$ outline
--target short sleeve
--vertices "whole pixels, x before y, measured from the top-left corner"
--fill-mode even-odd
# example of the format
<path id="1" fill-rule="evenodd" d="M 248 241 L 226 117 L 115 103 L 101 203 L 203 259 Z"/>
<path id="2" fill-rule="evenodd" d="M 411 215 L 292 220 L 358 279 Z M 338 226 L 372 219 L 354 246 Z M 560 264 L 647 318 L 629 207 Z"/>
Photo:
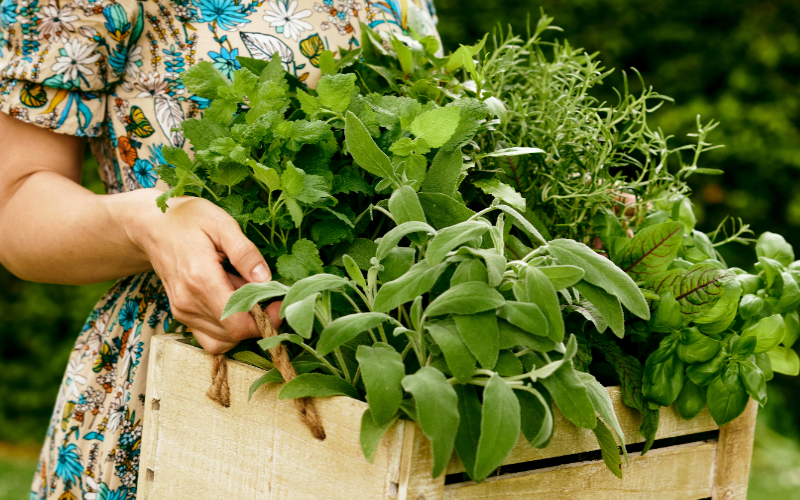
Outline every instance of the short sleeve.
<path id="1" fill-rule="evenodd" d="M 89 137 L 99 136 L 105 118 L 106 94 L 113 85 L 119 81 L 126 69 L 128 45 L 140 37 L 143 27 L 142 8 L 136 0 L 78 0 L 69 4 L 46 3 L 42 0 L 2 0 L 0 6 L 0 110 L 22 120 L 65 134 Z"/>

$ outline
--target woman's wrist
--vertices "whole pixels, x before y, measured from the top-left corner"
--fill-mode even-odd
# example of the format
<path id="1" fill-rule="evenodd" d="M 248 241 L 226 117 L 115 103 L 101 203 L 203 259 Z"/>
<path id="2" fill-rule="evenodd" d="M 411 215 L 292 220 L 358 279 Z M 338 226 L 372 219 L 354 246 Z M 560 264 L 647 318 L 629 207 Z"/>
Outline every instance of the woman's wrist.
<path id="1" fill-rule="evenodd" d="M 165 223 L 166 219 L 158 220 L 158 216 L 165 217 L 156 204 L 156 198 L 164 191 L 157 188 L 147 188 L 119 194 L 105 196 L 110 216 L 114 225 L 123 229 L 128 240 L 134 267 L 140 267 L 144 270 L 152 269 L 151 259 L 149 253 L 151 247 L 154 240 L 153 231 L 160 223 Z"/>

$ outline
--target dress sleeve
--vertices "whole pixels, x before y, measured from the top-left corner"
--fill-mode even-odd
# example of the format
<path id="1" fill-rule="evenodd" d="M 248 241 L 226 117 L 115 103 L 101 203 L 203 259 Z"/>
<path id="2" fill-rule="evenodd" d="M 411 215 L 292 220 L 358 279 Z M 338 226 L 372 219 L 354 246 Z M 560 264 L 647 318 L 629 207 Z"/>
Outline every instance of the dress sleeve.
<path id="1" fill-rule="evenodd" d="M 78 136 L 93 137 L 100 135 L 102 125 L 106 118 L 106 94 L 126 71 L 127 51 L 141 35 L 143 24 L 142 8 L 136 0 L 76 0 L 72 3 L 38 0 L 1 0 L 0 10 L 0 110 L 22 120 L 60 133 Z"/>

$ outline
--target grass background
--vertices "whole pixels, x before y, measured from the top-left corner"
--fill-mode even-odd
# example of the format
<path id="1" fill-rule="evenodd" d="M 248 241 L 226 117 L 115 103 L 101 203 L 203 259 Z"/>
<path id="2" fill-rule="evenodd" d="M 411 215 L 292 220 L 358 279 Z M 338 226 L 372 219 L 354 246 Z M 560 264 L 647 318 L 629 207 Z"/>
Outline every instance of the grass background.
<path id="1" fill-rule="evenodd" d="M 693 200 L 701 229 L 711 231 L 726 214 L 743 217 L 758 232 L 769 230 L 783 234 L 800 252 L 800 98 L 797 76 L 800 72 L 800 3 L 795 0 L 750 1 L 738 0 L 559 0 L 435 0 L 440 20 L 439 28 L 446 48 L 452 50 L 460 43 L 469 44 L 500 23 L 524 35 L 529 13 L 535 23 L 541 7 L 565 30 L 561 35 L 589 52 L 599 51 L 606 67 L 640 71 L 646 84 L 676 100 L 655 113 L 653 120 L 668 134 L 682 137 L 692 132 L 697 114 L 723 122 L 709 139 L 727 146 L 704 155 L 703 167 L 724 169 L 725 174 L 717 177 L 693 176 Z M 0 418 L 0 500 L 27 498 L 27 490 L 37 465 L 35 460 L 73 341 L 90 309 L 110 284 L 73 287 L 22 282 L 0 267 Z M 800 500 L 800 398 L 791 396 L 800 392 L 799 378 L 778 376 L 770 383 L 768 404 L 759 414 L 749 498 L 754 499 Z M 103 192 L 93 160 L 88 158 L 84 170 L 84 185 L 96 192 Z M 741 247 L 727 262 L 743 266 L 755 260 L 753 247 Z M 622 84 L 621 71 L 614 72 L 598 95 L 613 102 L 612 87 Z"/>

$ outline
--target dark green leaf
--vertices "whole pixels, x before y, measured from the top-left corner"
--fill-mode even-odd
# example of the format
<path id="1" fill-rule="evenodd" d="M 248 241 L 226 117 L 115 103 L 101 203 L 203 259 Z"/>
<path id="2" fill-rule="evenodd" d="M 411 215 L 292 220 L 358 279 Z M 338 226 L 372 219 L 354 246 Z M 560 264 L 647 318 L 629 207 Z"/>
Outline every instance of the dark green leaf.
<path id="1" fill-rule="evenodd" d="M 779 344 L 783 339 L 785 335 L 785 323 L 783 318 L 779 313 L 766 318 L 762 318 L 759 322 L 743 331 L 741 334 L 742 338 L 749 337 L 756 337 L 757 343 L 755 353 L 766 352 Z"/>
<path id="2" fill-rule="evenodd" d="M 490 379 L 483 393 L 483 403 L 481 423 L 481 433 L 476 454 L 475 467 L 472 479 L 479 482 L 484 480 L 494 469 L 498 468 L 516 443 L 520 432 L 520 407 L 518 401 L 511 388 L 505 383 L 501 377 L 495 374 Z"/>
<path id="3" fill-rule="evenodd" d="M 495 366 L 499 353 L 499 329 L 495 311 L 491 310 L 482 313 L 466 315 L 454 315 L 455 322 L 459 333 L 465 344 L 484 369 L 491 369 Z"/>
<path id="4" fill-rule="evenodd" d="M 377 425 L 381 426 L 392 421 L 400 405 L 403 394 L 401 382 L 405 374 L 405 368 L 400 353 L 390 346 L 379 343 L 371 347 L 363 345 L 358 346 L 356 357 L 359 363 L 367 394 L 367 398 L 372 417 Z"/>
<path id="5" fill-rule="evenodd" d="M 683 419 L 689 420 L 697 416 L 706 406 L 706 400 L 707 388 L 696 385 L 690 378 L 687 378 L 675 403 L 677 410 Z"/>
<path id="6" fill-rule="evenodd" d="M 578 427 L 590 429 L 594 428 L 596 424 L 595 410 L 589 397 L 586 389 L 573 367 L 572 361 L 564 364 L 550 376 L 541 380 L 542 384 L 546 387 L 564 417 Z"/>
<path id="7" fill-rule="evenodd" d="M 747 404 L 749 398 L 745 388 L 739 378 L 739 367 L 737 363 L 731 363 L 716 377 L 712 381 L 708 387 L 707 404 L 711 415 L 716 423 L 721 426 L 730 422 L 740 415 L 744 410 Z"/>
<path id="8" fill-rule="evenodd" d="M 405 275 L 398 279 L 382 285 L 375 297 L 373 307 L 375 311 L 388 312 L 407 302 L 411 301 L 430 290 L 447 264 L 431 267 L 425 260 L 414 265 Z"/>
<path id="9" fill-rule="evenodd" d="M 361 122 L 352 112 L 348 111 L 346 117 L 346 124 L 345 131 L 347 148 L 357 164 L 365 170 L 379 177 L 390 179 L 394 178 L 394 171 L 389 158 L 375 143 L 367 130 Z"/>
<path id="10" fill-rule="evenodd" d="M 383 425 L 378 425 L 375 421 L 371 413 L 371 409 L 369 407 L 362 416 L 360 432 L 360 443 L 362 452 L 369 463 L 374 463 L 374 457 L 382 437 L 397 420 L 397 416 L 391 419 Z"/>
<path id="11" fill-rule="evenodd" d="M 476 365 L 476 360 L 462 339 L 455 325 L 451 320 L 446 322 L 432 323 L 426 323 L 426 329 L 443 353 L 449 369 L 452 374 L 460 383 L 465 384 L 471 379 Z"/>
<path id="12" fill-rule="evenodd" d="M 583 281 L 574 286 L 598 311 L 603 317 L 610 327 L 612 331 L 617 337 L 622 338 L 625 332 L 624 318 L 621 303 L 616 297 L 606 292 L 602 289 Z"/>
<path id="13" fill-rule="evenodd" d="M 609 470 L 617 477 L 622 478 L 622 462 L 619 449 L 613 435 L 603 421 L 597 418 L 597 424 L 593 430 L 599 444 L 603 460 Z"/>
<path id="14" fill-rule="evenodd" d="M 419 193 L 419 199 L 428 220 L 433 227 L 437 229 L 442 229 L 467 220 L 475 214 L 472 210 L 468 208 L 462 203 L 446 195 L 437 193 L 425 193 Z"/>
<path id="15" fill-rule="evenodd" d="M 482 408 L 475 386 L 471 385 L 458 385 L 454 388 L 458 396 L 459 425 L 455 443 L 456 451 L 467 473 L 472 477 L 474 473 L 475 461 L 478 445 L 480 439 Z"/>
<path id="16" fill-rule="evenodd" d="M 666 271 L 676 257 L 682 246 L 684 225 L 680 222 L 665 222 L 647 227 L 639 231 L 628 243 L 615 262 L 627 273 L 637 280 L 645 280 L 656 274 Z"/>
<path id="17" fill-rule="evenodd" d="M 334 320 L 325 327 L 320 335 L 319 341 L 317 345 L 317 352 L 322 356 L 326 355 L 342 344 L 351 340 L 361 333 L 376 327 L 384 322 L 391 320 L 391 317 L 385 314 L 377 312 L 367 312 L 352 314 L 340 317 Z"/>
<path id="18" fill-rule="evenodd" d="M 456 149 L 452 151 L 446 151 L 442 148 L 434 158 L 422 184 L 421 191 L 428 193 L 439 193 L 451 197 L 455 194 L 461 174 L 462 168 L 462 153 L 460 149 Z"/>
<path id="19" fill-rule="evenodd" d="M 542 394 L 534 388 L 529 388 L 529 390 L 521 390 L 516 393 L 520 405 L 521 415 L 521 430 L 532 447 L 543 448 L 548 445 L 553 434 L 554 426 L 554 421 L 550 402 L 546 400 Z"/>

